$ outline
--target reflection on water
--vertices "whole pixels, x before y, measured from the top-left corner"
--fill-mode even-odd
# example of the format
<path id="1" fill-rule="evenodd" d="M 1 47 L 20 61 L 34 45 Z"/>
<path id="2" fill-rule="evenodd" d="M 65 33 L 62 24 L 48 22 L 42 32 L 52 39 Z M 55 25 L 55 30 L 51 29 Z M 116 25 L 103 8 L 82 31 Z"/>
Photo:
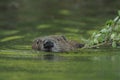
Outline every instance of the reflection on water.
<path id="1" fill-rule="evenodd" d="M 67 54 L 65 53 L 60 55 L 59 53 L 40 53 L 42 52 L 37 53 L 29 51 L 27 51 L 23 52 L 19 50 L 16 52 L 18 52 L 16 56 L 13 49 L 9 54 L 1 54 L 5 51 L 0 51 L 1 55 L 0 56 L 0 75 L 1 73 L 0 77 L 3 77 L 3 73 L 5 72 L 5 75 L 11 76 L 12 78 L 13 74 L 19 80 L 20 80 L 26 76 L 27 76 L 27 80 L 29 80 L 29 78 L 36 79 L 44 79 L 42 78 L 49 80 L 49 79 L 56 80 L 81 80 L 79 79 L 86 80 L 119 80 L 120 78 L 120 58 L 119 49 L 115 50 L 103 51 L 105 50 L 94 51 L 94 50 L 85 52 L 84 54 L 80 52 L 76 54 L 77 53 L 72 53 L 72 57 L 68 52 Z M 25 74 L 21 77 L 17 76 L 19 74 Z M 4 77 L 5 78 L 8 80 L 7 77 Z M 11 51 L 6 52 L 7 53 Z M 29 76 L 28 74 L 29 72 Z M 12 80 L 11 78 L 10 80 Z M 113 53 L 114 52 L 116 53 Z M 20 73 L 17 73 L 18 72 Z M 40 75 L 42 76 L 39 76 Z"/>
<path id="2" fill-rule="evenodd" d="M 52 61 L 58 61 L 56 62 L 61 61 L 82 61 L 86 62 L 91 61 L 104 61 L 115 62 L 119 62 L 120 60 L 120 56 L 118 55 L 106 55 L 94 56 L 96 55 L 92 56 L 88 55 L 90 56 L 67 56 L 67 57 L 53 54 L 44 54 L 46 55 L 41 55 L 39 58 L 39 60 L 43 60 Z"/>
<path id="3" fill-rule="evenodd" d="M 43 58 L 45 60 L 54 60 L 55 58 L 56 57 L 52 54 L 46 54 L 48 55 L 44 55 Z"/>
<path id="4" fill-rule="evenodd" d="M 48 54 L 50 53 L 40 56 L 41 60 L 54 61 L 62 61 L 66 60 L 66 58 L 62 56 L 60 56 L 53 54 Z"/>
<path id="5" fill-rule="evenodd" d="M 62 61 L 82 61 L 86 62 L 87 60 L 87 62 L 92 61 L 108 61 L 113 62 L 118 61 L 116 62 L 120 61 L 119 49 L 113 49 L 109 50 L 109 51 L 105 49 L 100 49 L 102 50 L 98 49 L 99 50 L 95 49 L 91 49 L 87 51 L 85 50 L 86 51 L 81 51 L 77 53 L 75 52 L 74 54 L 74 51 L 71 55 L 71 53 L 62 53 L 64 54 L 58 53 L 48 53 L 36 51 L 33 51 L 29 50 L 31 51 L 25 50 L 24 51 L 18 50 L 6 50 L 8 51 L 4 50 L 0 50 L 0 58 L 3 59 L 1 58 L 5 59 L 9 59 L 13 60 L 11 59 L 15 60 L 13 59 L 24 60 L 42 60 L 53 61 L 57 62 Z"/>

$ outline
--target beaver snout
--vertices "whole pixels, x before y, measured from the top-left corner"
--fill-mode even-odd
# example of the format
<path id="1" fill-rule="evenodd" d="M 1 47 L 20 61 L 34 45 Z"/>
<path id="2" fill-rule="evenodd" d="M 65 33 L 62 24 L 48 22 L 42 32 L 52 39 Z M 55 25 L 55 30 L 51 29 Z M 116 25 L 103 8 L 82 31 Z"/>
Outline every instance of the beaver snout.
<path id="1" fill-rule="evenodd" d="M 54 43 L 50 41 L 48 41 L 43 44 L 43 45 L 45 49 L 52 49 L 50 48 L 54 47 Z"/>

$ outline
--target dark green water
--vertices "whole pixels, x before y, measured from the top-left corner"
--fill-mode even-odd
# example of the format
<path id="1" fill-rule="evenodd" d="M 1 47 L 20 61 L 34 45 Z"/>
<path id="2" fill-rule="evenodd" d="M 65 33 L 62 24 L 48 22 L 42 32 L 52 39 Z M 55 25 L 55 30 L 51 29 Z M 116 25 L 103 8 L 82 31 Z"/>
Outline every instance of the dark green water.
<path id="1" fill-rule="evenodd" d="M 69 40 L 70 39 L 76 40 L 80 42 L 82 42 L 83 37 L 84 38 L 88 39 L 91 34 L 95 31 L 97 31 L 103 28 L 102 26 L 107 20 L 112 19 L 116 16 L 117 16 L 117 12 L 120 8 L 120 1 L 118 0 L 82 0 L 26 0 L 12 0 L 14 1 L 8 0 L 1 0 L 0 3 L 0 80 L 119 80 L 120 78 L 120 52 L 119 48 L 117 49 L 106 48 L 104 49 L 92 49 L 80 50 L 79 52 L 61 53 L 54 53 L 38 52 L 31 50 L 31 46 L 32 42 L 33 39 L 40 36 L 44 36 L 56 34 L 60 34 L 67 36 Z"/>

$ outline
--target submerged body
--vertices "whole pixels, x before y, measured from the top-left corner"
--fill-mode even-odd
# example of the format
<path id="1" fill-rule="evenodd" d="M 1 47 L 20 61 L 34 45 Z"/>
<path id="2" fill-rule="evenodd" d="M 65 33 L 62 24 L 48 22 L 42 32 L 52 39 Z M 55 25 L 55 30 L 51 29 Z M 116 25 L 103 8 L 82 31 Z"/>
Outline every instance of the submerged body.
<path id="1" fill-rule="evenodd" d="M 67 52 L 77 50 L 75 49 L 80 48 L 84 46 L 84 45 L 79 43 L 75 41 L 67 40 L 65 36 L 59 35 L 53 35 L 51 36 L 41 37 L 34 40 L 32 45 L 32 49 L 41 51 L 52 52 Z"/>

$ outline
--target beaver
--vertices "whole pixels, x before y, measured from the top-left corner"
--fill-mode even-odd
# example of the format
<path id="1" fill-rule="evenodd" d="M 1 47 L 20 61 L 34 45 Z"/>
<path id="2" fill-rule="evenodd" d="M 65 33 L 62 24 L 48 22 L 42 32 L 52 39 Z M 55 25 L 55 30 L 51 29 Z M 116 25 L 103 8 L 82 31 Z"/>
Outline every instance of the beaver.
<path id="1" fill-rule="evenodd" d="M 41 37 L 35 39 L 33 42 L 32 47 L 32 49 L 40 51 L 51 52 L 65 52 L 74 51 L 78 49 L 79 48 L 83 47 L 85 45 L 80 43 L 79 43 L 76 41 L 71 40 L 67 40 L 67 38 L 65 36 L 61 35 L 53 35 L 49 36 Z"/>

